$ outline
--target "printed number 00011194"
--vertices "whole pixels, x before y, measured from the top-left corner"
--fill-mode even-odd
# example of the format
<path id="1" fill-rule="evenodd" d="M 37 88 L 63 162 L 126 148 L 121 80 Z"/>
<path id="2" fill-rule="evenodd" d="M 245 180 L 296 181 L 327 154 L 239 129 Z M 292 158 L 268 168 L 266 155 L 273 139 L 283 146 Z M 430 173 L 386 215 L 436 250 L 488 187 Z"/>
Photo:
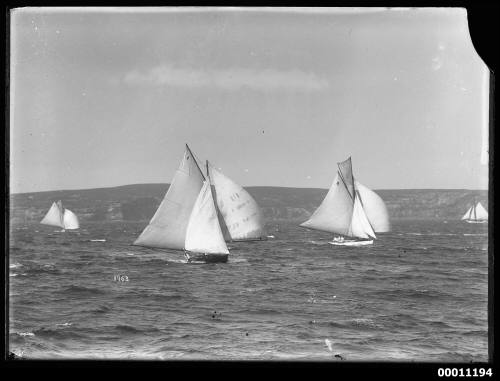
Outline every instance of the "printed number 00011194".
<path id="1" fill-rule="evenodd" d="M 483 377 L 487 376 L 492 377 L 493 373 L 491 368 L 486 369 L 484 368 L 438 368 L 438 376 L 441 377 Z"/>

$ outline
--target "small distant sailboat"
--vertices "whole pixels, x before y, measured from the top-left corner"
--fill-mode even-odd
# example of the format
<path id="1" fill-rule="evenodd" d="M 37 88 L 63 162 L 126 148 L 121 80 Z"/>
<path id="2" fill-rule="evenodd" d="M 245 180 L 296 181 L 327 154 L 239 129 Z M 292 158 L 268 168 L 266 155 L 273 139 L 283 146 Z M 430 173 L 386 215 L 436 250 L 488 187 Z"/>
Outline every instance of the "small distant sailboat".
<path id="1" fill-rule="evenodd" d="M 384 202 L 377 194 L 353 178 L 351 157 L 346 160 L 337 164 L 338 166 L 337 174 L 329 191 L 320 205 L 309 219 L 300 226 L 315 230 L 330 232 L 338 235 L 329 244 L 343 246 L 360 246 L 371 245 L 376 237 L 375 232 L 386 232 L 390 230 L 389 216 Z"/>
<path id="2" fill-rule="evenodd" d="M 64 230 L 71 230 L 79 228 L 79 222 L 77 216 L 71 211 L 69 209 L 63 208 L 61 200 L 57 202 L 53 202 L 52 206 L 44 217 L 40 222 L 42 224 L 60 227 Z"/>
<path id="3" fill-rule="evenodd" d="M 134 245 L 173 250 L 183 250 L 188 262 L 227 262 L 229 253 L 221 228 L 212 191 L 210 176 L 204 176 L 195 158 L 187 144 L 184 155 L 179 167 L 163 200 L 148 225 L 134 243 Z"/>
<path id="4" fill-rule="evenodd" d="M 264 227 L 265 223 L 262 212 L 255 200 L 245 189 L 230 179 L 207 162 L 207 175 L 210 179 L 213 185 L 216 204 L 217 209 L 220 216 L 220 224 L 226 241 L 234 242 L 237 241 L 251 241 L 266 240 L 267 238 Z"/>
<path id="5" fill-rule="evenodd" d="M 488 220 L 488 213 L 485 209 L 480 202 L 477 202 L 472 205 L 465 214 L 462 218 L 462 220 L 468 223 L 486 223 Z"/>

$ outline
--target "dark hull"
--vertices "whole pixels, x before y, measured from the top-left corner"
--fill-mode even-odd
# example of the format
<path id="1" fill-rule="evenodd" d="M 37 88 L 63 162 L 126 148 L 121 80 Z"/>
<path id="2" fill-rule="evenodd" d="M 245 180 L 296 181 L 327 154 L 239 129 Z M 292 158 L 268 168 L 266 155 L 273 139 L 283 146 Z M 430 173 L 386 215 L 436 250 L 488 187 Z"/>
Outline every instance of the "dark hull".
<path id="1" fill-rule="evenodd" d="M 262 241 L 266 241 L 269 239 L 266 237 L 259 237 L 261 238 L 257 238 L 241 239 L 233 239 L 226 242 L 255 242 Z"/>
<path id="2" fill-rule="evenodd" d="M 213 263 L 226 263 L 228 259 L 228 254 L 202 254 L 185 252 L 185 256 L 186 256 L 188 262 L 192 262 Z"/>

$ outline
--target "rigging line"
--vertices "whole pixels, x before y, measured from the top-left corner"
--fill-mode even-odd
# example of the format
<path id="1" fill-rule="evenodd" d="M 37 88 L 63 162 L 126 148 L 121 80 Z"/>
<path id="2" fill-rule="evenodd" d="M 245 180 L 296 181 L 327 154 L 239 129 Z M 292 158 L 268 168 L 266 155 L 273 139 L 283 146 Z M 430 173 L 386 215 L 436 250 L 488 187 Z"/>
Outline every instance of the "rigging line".
<path id="1" fill-rule="evenodd" d="M 229 237 L 229 241 L 232 242 L 233 241 L 230 233 L 225 219 L 217 203 L 217 191 L 215 185 L 212 184 L 212 180 L 210 174 L 210 170 L 209 172 L 210 165 L 208 160 L 206 160 L 206 163 L 207 177 L 211 188 L 212 196 L 217 214 L 218 220 L 224 237 L 224 232 Z"/>
<path id="2" fill-rule="evenodd" d="M 339 166 L 338 173 L 340 177 L 340 178 L 348 192 L 348 193 L 354 203 L 354 198 L 351 194 L 347 185 L 344 179 L 342 172 Z M 346 230 L 345 236 L 353 236 L 348 233 L 351 229 L 353 215 L 351 213 L 349 225 Z"/>
<path id="3" fill-rule="evenodd" d="M 198 162 L 196 163 L 201 162 L 204 160 L 202 160 L 195 154 L 190 150 L 190 151 L 192 155 L 195 159 L 195 160 Z"/>
<path id="4" fill-rule="evenodd" d="M 195 159 L 195 163 L 202 176 L 203 180 L 207 180 L 206 179 L 198 163 L 197 157 L 195 156 L 187 144 L 186 143 L 186 147 L 189 152 L 194 159 Z"/>
<path id="5" fill-rule="evenodd" d="M 362 207 L 363 207 L 364 210 L 364 207 L 363 202 L 360 194 L 358 190 L 355 188 L 355 191 L 357 195 Z M 370 226 L 373 232 L 375 232 L 375 231 L 372 224 L 371 223 L 367 215 L 367 219 L 368 223 Z M 353 186 L 355 187 L 355 185 Z M 353 179 L 354 181 L 354 178 Z"/>
<path id="6" fill-rule="evenodd" d="M 342 173 L 340 169 L 339 167 L 338 173 L 344 185 L 347 190 L 349 195 L 354 202 L 354 197 L 352 196 L 348 186 L 347 185 L 345 181 Z"/>

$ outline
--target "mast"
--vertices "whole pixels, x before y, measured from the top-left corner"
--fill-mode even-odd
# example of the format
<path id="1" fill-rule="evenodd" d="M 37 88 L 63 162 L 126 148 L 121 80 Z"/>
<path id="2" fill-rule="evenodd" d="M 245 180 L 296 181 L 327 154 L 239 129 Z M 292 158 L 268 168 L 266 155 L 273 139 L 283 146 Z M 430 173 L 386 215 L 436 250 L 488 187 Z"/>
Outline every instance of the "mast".
<path id="1" fill-rule="evenodd" d="M 232 237 L 227 225 L 223 214 L 218 204 L 217 187 L 215 182 L 212 182 L 212 178 L 210 174 L 210 165 L 208 160 L 206 160 L 206 167 L 207 179 L 211 188 L 212 195 L 214 202 L 215 208 L 217 212 L 217 216 L 222 233 L 225 241 L 230 242 L 232 241 Z"/>
<path id="2" fill-rule="evenodd" d="M 62 201 L 60 200 L 59 199 L 57 203 L 60 215 L 60 218 L 61 224 L 63 227 L 64 229 L 64 209 L 62 205 Z"/>

